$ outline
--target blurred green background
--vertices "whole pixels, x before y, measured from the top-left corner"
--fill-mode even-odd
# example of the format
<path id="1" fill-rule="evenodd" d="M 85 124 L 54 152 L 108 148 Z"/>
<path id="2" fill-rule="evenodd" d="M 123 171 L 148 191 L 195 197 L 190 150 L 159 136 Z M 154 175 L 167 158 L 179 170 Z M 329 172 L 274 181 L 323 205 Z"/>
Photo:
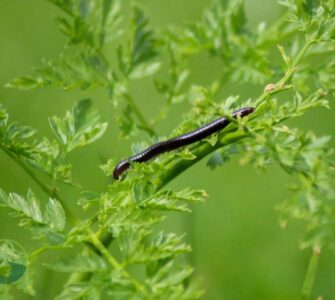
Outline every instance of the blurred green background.
<path id="1" fill-rule="evenodd" d="M 298 241 L 304 231 L 301 224 L 292 222 L 285 230 L 280 229 L 275 206 L 288 195 L 287 187 L 293 179 L 275 167 L 271 168 L 263 175 L 248 167 L 240 167 L 236 159 L 213 171 L 208 170 L 205 160 L 186 172 L 172 183 L 174 187 L 192 187 L 206 189 L 209 195 L 207 203 L 194 205 L 192 214 L 187 216 L 172 216 L 165 225 L 180 232 L 187 232 L 187 238 L 194 248 L 193 254 L 189 257 L 195 267 L 197 275 L 202 278 L 207 291 L 203 299 L 274 299 L 278 300 L 297 299 L 304 277 L 310 253 L 299 249 Z M 47 89 L 35 91 L 20 91 L 5 89 L 4 84 L 18 75 L 31 73 L 31 66 L 38 66 L 42 58 L 56 59 L 66 41 L 56 28 L 53 18 L 59 11 L 44 0 L 0 0 L 0 100 L 9 111 L 11 119 L 38 128 L 38 136 L 52 136 L 48 124 L 48 116 L 64 114 L 74 102 L 84 97 L 91 97 L 103 120 L 110 122 L 108 131 L 102 140 L 84 149 L 77 150 L 71 158 L 75 167 L 75 174 L 82 185 L 88 190 L 102 191 L 106 188 L 107 180 L 98 167 L 101 162 L 111 157 L 117 160 L 130 153 L 130 144 L 139 140 L 117 142 L 118 131 L 114 121 L 115 112 L 103 93 L 64 92 L 54 89 Z M 159 27 L 200 19 L 203 9 L 211 2 L 207 0 L 143 0 L 153 25 Z M 42 200 L 46 198 L 28 176 L 2 152 L 0 152 L 0 186 L 8 192 L 13 191 L 25 193 L 30 185 Z M 335 299 L 335 254 L 325 249 L 322 255 L 312 299 L 322 296 L 326 299 Z M 313 131 L 319 134 L 334 135 L 334 108 L 330 110 L 314 110 L 290 125 Z M 246 6 L 250 29 L 254 28 L 261 19 L 271 24 L 282 12 L 275 0 L 246 0 Z M 144 109 L 146 117 L 153 117 L 164 100 L 157 96 L 147 81 L 135 83 L 132 88 L 135 99 Z M 19 240 L 28 251 L 33 249 L 35 242 L 30 241 L 25 232 L 17 228 L 17 220 L 9 217 L 6 209 L 0 208 L 0 237 Z M 192 81 L 197 84 L 206 84 L 220 72 L 220 64 L 209 63 L 207 55 L 191 60 Z M 39 282 L 36 299 L 52 299 L 51 295 L 60 291 L 64 279 L 41 268 L 35 273 Z M 174 108 L 167 121 L 157 129 L 164 136 L 181 120 L 182 113 L 187 110 L 187 103 Z M 245 86 L 228 89 L 225 94 L 241 94 L 243 98 L 254 97 L 261 93 L 263 87 L 253 88 Z M 76 206 L 77 192 L 70 189 L 63 193 L 63 198 L 68 199 L 75 211 L 80 215 L 80 208 Z M 19 293 L 16 299 L 33 299 Z"/>

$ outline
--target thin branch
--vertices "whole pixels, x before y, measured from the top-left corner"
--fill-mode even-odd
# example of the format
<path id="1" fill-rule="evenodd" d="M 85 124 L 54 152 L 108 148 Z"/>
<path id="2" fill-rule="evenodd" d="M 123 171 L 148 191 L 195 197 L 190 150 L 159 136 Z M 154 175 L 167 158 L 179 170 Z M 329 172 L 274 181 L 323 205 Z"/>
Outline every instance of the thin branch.
<path id="1" fill-rule="evenodd" d="M 290 86 L 285 86 L 289 83 L 293 76 L 296 71 L 298 65 L 301 61 L 307 52 L 311 47 L 313 45 L 316 43 L 316 39 L 311 39 L 307 41 L 303 47 L 297 55 L 292 64 L 287 70 L 283 77 L 276 83 L 272 85 L 272 88 L 268 90 L 265 89 L 263 93 L 259 96 L 255 102 L 256 106 L 263 102 L 264 100 L 270 96 L 281 92 L 290 88 L 292 87 Z"/>
<path id="2" fill-rule="evenodd" d="M 312 255 L 311 255 L 308 267 L 305 277 L 300 297 L 299 299 L 302 300 L 306 300 L 310 299 L 312 290 L 313 288 L 315 278 L 317 269 L 319 264 L 319 259 L 321 251 L 319 247 L 314 247 L 313 250 Z"/>
<path id="3" fill-rule="evenodd" d="M 170 169 L 165 172 L 157 179 L 156 184 L 157 190 L 161 189 L 171 181 L 189 168 L 194 165 L 200 161 L 208 155 L 218 149 L 228 145 L 236 142 L 250 135 L 242 131 L 237 133 L 236 132 L 229 135 L 224 135 L 218 143 L 214 147 L 207 142 L 201 142 L 198 146 L 192 153 L 196 158 L 192 160 L 180 160 L 176 163 Z"/>
<path id="4" fill-rule="evenodd" d="M 87 231 L 90 240 L 105 258 L 113 268 L 121 272 L 124 277 L 129 280 L 138 291 L 147 299 L 153 299 L 150 295 L 146 290 L 144 286 L 131 276 L 123 267 L 111 254 L 105 246 L 92 230 L 88 227 Z"/>

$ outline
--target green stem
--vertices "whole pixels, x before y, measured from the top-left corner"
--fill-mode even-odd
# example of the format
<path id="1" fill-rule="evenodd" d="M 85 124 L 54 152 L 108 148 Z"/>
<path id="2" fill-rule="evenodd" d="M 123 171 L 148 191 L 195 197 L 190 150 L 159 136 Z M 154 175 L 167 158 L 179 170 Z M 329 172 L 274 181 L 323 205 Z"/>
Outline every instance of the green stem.
<path id="1" fill-rule="evenodd" d="M 310 299 L 312 290 L 313 288 L 315 278 L 317 269 L 318 268 L 320 253 L 321 253 L 320 248 L 316 247 L 314 247 L 309 263 L 307 271 L 305 277 L 300 297 L 299 299 L 302 300 L 306 300 Z"/>
<path id="2" fill-rule="evenodd" d="M 142 114 L 140 110 L 138 108 L 133 99 L 128 93 L 124 93 L 124 96 L 128 102 L 128 103 L 132 109 L 138 119 L 140 123 L 140 128 L 147 132 L 150 136 L 157 136 L 156 132 L 155 132 L 147 122 L 145 118 Z"/>
<path id="3" fill-rule="evenodd" d="M 207 142 L 201 142 L 200 144 L 192 153 L 196 158 L 192 160 L 180 160 L 171 167 L 168 171 L 164 173 L 158 178 L 156 182 L 157 190 L 161 189 L 171 181 L 192 166 L 200 161 L 205 157 L 216 150 L 225 146 L 235 143 L 240 140 L 249 136 L 249 134 L 243 131 L 233 132 L 229 134 L 223 135 L 216 144 L 214 147 Z"/>
<path id="4" fill-rule="evenodd" d="M 296 57 L 293 63 L 289 68 L 283 78 L 276 84 L 278 87 L 282 87 L 287 83 L 289 82 L 293 75 L 296 70 L 297 65 L 299 64 L 311 46 L 316 43 L 316 40 L 315 39 L 311 39 L 307 41 L 301 50 Z"/>
<path id="5" fill-rule="evenodd" d="M 123 267 L 111 254 L 103 244 L 101 241 L 91 229 L 87 229 L 88 234 L 90 240 L 105 258 L 113 268 L 121 272 L 124 277 L 129 280 L 138 291 L 147 299 L 153 299 L 150 295 L 146 290 L 145 287 L 132 277 Z"/>
<path id="6" fill-rule="evenodd" d="M 268 97 L 275 94 L 279 93 L 290 88 L 292 86 L 286 86 L 292 78 L 297 67 L 305 55 L 312 45 L 316 43 L 316 39 L 311 39 L 307 41 L 294 60 L 292 64 L 288 69 L 285 74 L 277 83 L 273 84 L 273 88 L 264 91 L 255 102 L 256 106 L 257 106 L 261 103 Z"/>

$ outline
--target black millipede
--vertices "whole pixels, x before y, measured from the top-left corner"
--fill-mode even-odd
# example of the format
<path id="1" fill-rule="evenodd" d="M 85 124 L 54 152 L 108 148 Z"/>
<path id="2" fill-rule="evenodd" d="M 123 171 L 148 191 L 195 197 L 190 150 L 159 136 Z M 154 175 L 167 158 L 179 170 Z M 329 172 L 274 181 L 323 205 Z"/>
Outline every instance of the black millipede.
<path id="1" fill-rule="evenodd" d="M 143 151 L 126 159 L 119 162 L 113 171 L 113 175 L 114 179 L 119 179 L 123 172 L 130 168 L 132 162 L 142 163 L 148 161 L 152 159 L 160 154 L 174 150 L 188 145 L 201 140 L 209 136 L 214 133 L 219 131 L 225 128 L 231 121 L 224 117 L 220 117 L 222 118 L 217 119 L 210 123 L 188 133 L 183 134 L 174 138 L 154 144 Z M 243 117 L 248 115 L 255 111 L 253 107 L 245 107 L 237 110 L 232 113 L 232 118 Z"/>

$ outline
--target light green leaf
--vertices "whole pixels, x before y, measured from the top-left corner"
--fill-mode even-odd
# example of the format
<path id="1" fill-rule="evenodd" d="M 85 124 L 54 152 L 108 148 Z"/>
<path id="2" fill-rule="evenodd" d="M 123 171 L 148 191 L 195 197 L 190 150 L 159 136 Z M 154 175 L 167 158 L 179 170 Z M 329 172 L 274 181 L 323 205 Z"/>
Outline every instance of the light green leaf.
<path id="1" fill-rule="evenodd" d="M 63 120 L 57 117 L 53 117 L 49 119 L 51 127 L 59 142 L 63 144 L 66 152 L 70 152 L 76 148 L 84 146 L 88 144 L 92 143 L 102 137 L 107 128 L 107 123 L 99 123 L 99 117 L 96 111 L 92 109 L 92 104 L 90 100 L 84 99 L 75 104 L 71 112 L 67 112 Z"/>
<path id="2" fill-rule="evenodd" d="M 244 31 L 246 26 L 247 20 L 244 7 L 244 1 L 239 0 L 234 2 L 233 2 L 232 6 L 231 10 L 232 9 L 231 19 L 230 19 L 232 26 L 233 30 L 237 33 L 240 33 Z"/>
<path id="3" fill-rule="evenodd" d="M 6 84 L 5 87 L 10 88 L 23 89 L 21 90 L 29 89 L 33 89 L 38 87 L 43 86 L 41 82 L 37 79 L 31 77 L 27 77 L 23 76 L 15 79 Z"/>
<path id="4" fill-rule="evenodd" d="M 88 252 L 87 254 L 82 254 L 71 256 L 65 258 L 59 259 L 49 263 L 43 264 L 48 268 L 58 272 L 72 273 L 91 272 L 96 272 L 103 271 L 107 269 L 107 265 L 102 257 L 92 252 Z"/>
<path id="5" fill-rule="evenodd" d="M 64 230 L 65 224 L 65 214 L 60 202 L 54 199 L 50 198 L 46 206 L 46 209 L 44 215 L 44 222 L 50 225 L 50 227 L 56 231 L 60 232 Z"/>
<path id="6" fill-rule="evenodd" d="M 177 156 L 185 160 L 192 160 L 196 159 L 196 157 L 189 149 L 185 149 L 177 153 Z"/>
<path id="7" fill-rule="evenodd" d="M 65 225 L 65 218 L 64 211 L 60 203 L 54 199 L 49 199 L 44 212 L 40 209 L 39 202 L 31 190 L 28 190 L 26 198 L 16 193 L 10 193 L 8 196 L 4 191 L 0 189 L 0 204 L 13 210 L 13 214 L 21 219 L 19 225 L 28 229 L 32 232 L 34 237 L 39 239 L 46 238 L 50 243 L 54 244 L 63 243 L 64 241 L 63 233 Z"/>
<path id="8" fill-rule="evenodd" d="M 52 130 L 59 142 L 63 144 L 67 144 L 68 142 L 67 130 L 64 123 L 63 122 L 60 118 L 56 117 L 52 117 L 49 119 L 49 123 Z"/>
<path id="9" fill-rule="evenodd" d="M 161 63 L 159 62 L 155 62 L 151 63 L 144 63 L 139 65 L 130 72 L 129 78 L 133 79 L 137 79 L 146 77 L 150 76 L 154 74 L 160 69 L 161 65 Z"/>
<path id="10" fill-rule="evenodd" d="M 105 164 L 101 165 L 100 166 L 100 167 L 106 176 L 112 176 L 115 166 L 115 161 L 113 159 L 109 159 Z"/>
<path id="11" fill-rule="evenodd" d="M 75 184 L 72 172 L 72 165 L 70 164 L 66 164 L 68 165 L 62 165 L 56 166 L 53 172 L 53 179 L 56 181 L 60 181 L 67 184 L 74 185 L 76 185 Z"/>

